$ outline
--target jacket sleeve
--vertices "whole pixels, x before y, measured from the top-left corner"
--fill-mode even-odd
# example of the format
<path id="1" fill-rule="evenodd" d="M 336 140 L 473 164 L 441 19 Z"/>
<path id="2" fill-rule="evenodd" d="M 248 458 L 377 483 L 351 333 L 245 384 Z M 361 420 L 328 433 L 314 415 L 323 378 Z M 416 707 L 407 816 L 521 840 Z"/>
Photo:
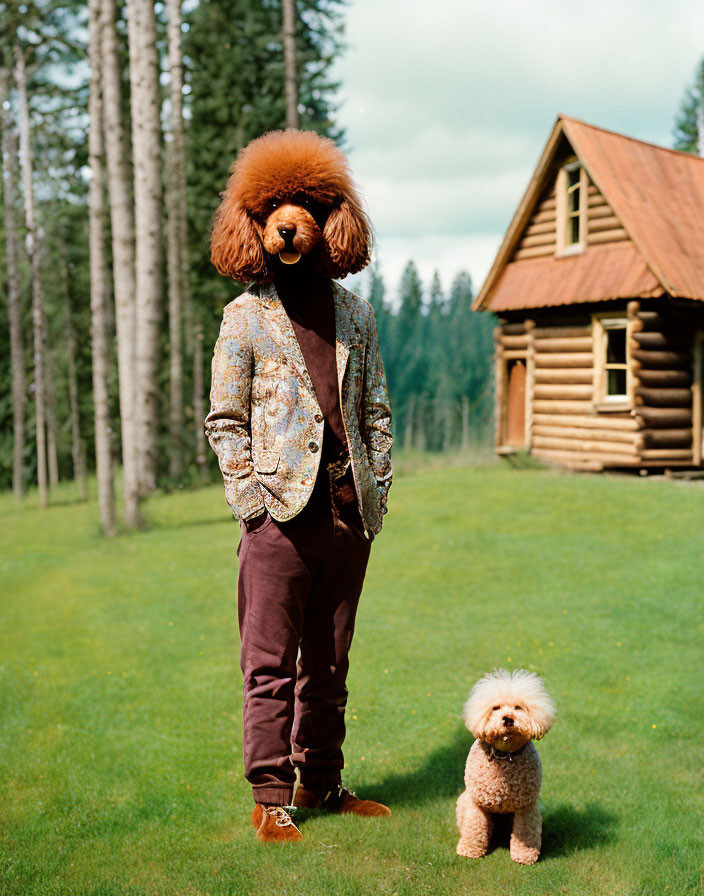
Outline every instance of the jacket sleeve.
<path id="1" fill-rule="evenodd" d="M 391 450 L 393 439 L 391 427 L 392 418 L 383 363 L 379 346 L 376 321 L 372 310 L 368 318 L 367 355 L 365 369 L 363 404 L 364 439 L 369 456 L 373 472 L 376 478 L 382 501 L 382 512 L 386 512 L 386 501 L 392 478 Z"/>
<path id="2" fill-rule="evenodd" d="M 214 351 L 210 397 L 210 409 L 204 423 L 206 436 L 217 457 L 224 481 L 226 500 L 234 515 L 244 520 L 258 515 L 265 510 L 263 491 L 254 474 L 251 457 L 250 406 L 253 363 L 253 354 L 246 313 L 242 306 L 235 304 L 226 308 Z"/>

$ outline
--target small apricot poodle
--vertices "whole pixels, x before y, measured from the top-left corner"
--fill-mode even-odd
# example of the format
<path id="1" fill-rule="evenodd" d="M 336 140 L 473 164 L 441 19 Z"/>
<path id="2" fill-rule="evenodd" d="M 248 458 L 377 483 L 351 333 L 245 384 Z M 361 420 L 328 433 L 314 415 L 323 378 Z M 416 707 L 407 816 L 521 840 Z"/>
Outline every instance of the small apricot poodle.
<path id="1" fill-rule="evenodd" d="M 521 669 L 510 672 L 504 669 L 495 669 L 479 680 L 470 692 L 463 714 L 466 726 L 476 739 L 470 750 L 465 769 L 465 790 L 458 799 L 456 813 L 460 836 L 456 852 L 462 856 L 478 858 L 486 855 L 492 830 L 494 814 L 513 815 L 509 854 L 516 863 L 531 865 L 538 861 L 542 839 L 542 816 L 537 802 L 541 784 L 541 761 L 532 741 L 541 739 L 552 726 L 556 712 L 555 706 L 537 675 Z"/>

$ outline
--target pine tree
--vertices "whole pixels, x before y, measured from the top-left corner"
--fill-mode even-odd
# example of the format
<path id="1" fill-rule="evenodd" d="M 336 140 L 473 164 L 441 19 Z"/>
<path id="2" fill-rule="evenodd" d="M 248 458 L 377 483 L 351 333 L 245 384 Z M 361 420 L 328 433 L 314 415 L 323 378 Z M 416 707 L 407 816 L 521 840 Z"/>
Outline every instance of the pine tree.
<path id="1" fill-rule="evenodd" d="M 697 155 L 704 156 L 704 57 L 698 65 L 693 84 L 687 88 L 675 121 L 674 144 L 676 149 Z"/>

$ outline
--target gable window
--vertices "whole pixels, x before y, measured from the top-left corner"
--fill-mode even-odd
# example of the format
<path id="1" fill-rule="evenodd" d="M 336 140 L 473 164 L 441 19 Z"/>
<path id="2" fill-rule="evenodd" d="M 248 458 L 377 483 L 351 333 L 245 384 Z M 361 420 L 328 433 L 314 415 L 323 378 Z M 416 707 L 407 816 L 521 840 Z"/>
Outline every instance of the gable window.
<path id="1" fill-rule="evenodd" d="M 577 159 L 563 166 L 558 173 L 557 190 L 557 254 L 569 254 L 583 251 L 586 238 L 587 179 L 586 172 Z"/>
<path id="2" fill-rule="evenodd" d="M 581 170 L 578 166 L 566 168 L 567 178 L 566 188 L 567 192 L 566 214 L 565 245 L 573 245 L 580 242 L 580 220 L 581 198 Z"/>
<path id="3" fill-rule="evenodd" d="M 595 361 L 595 396 L 597 404 L 609 405 L 630 405 L 630 385 L 627 338 L 627 320 L 622 317 L 613 317 L 602 316 L 594 318 Z"/>

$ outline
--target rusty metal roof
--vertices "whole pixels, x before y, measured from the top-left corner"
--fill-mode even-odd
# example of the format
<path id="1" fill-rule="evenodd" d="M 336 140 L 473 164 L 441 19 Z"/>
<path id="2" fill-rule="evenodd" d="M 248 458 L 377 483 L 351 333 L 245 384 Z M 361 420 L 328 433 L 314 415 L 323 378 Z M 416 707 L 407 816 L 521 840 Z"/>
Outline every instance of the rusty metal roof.
<path id="1" fill-rule="evenodd" d="M 512 262 L 506 265 L 495 288 L 491 293 L 489 305 L 483 306 L 495 312 L 600 301 L 619 298 L 643 297 L 662 294 L 662 287 L 631 243 L 616 243 L 592 248 L 583 253 L 559 258 L 551 256 Z"/>
<path id="2" fill-rule="evenodd" d="M 670 295 L 704 301 L 704 159 L 650 144 L 560 115 L 474 306 L 497 311 L 669 293 Z M 633 243 L 593 246 L 579 254 L 558 258 L 554 256 L 508 262 L 536 204 L 564 135 L 625 228 Z"/>

